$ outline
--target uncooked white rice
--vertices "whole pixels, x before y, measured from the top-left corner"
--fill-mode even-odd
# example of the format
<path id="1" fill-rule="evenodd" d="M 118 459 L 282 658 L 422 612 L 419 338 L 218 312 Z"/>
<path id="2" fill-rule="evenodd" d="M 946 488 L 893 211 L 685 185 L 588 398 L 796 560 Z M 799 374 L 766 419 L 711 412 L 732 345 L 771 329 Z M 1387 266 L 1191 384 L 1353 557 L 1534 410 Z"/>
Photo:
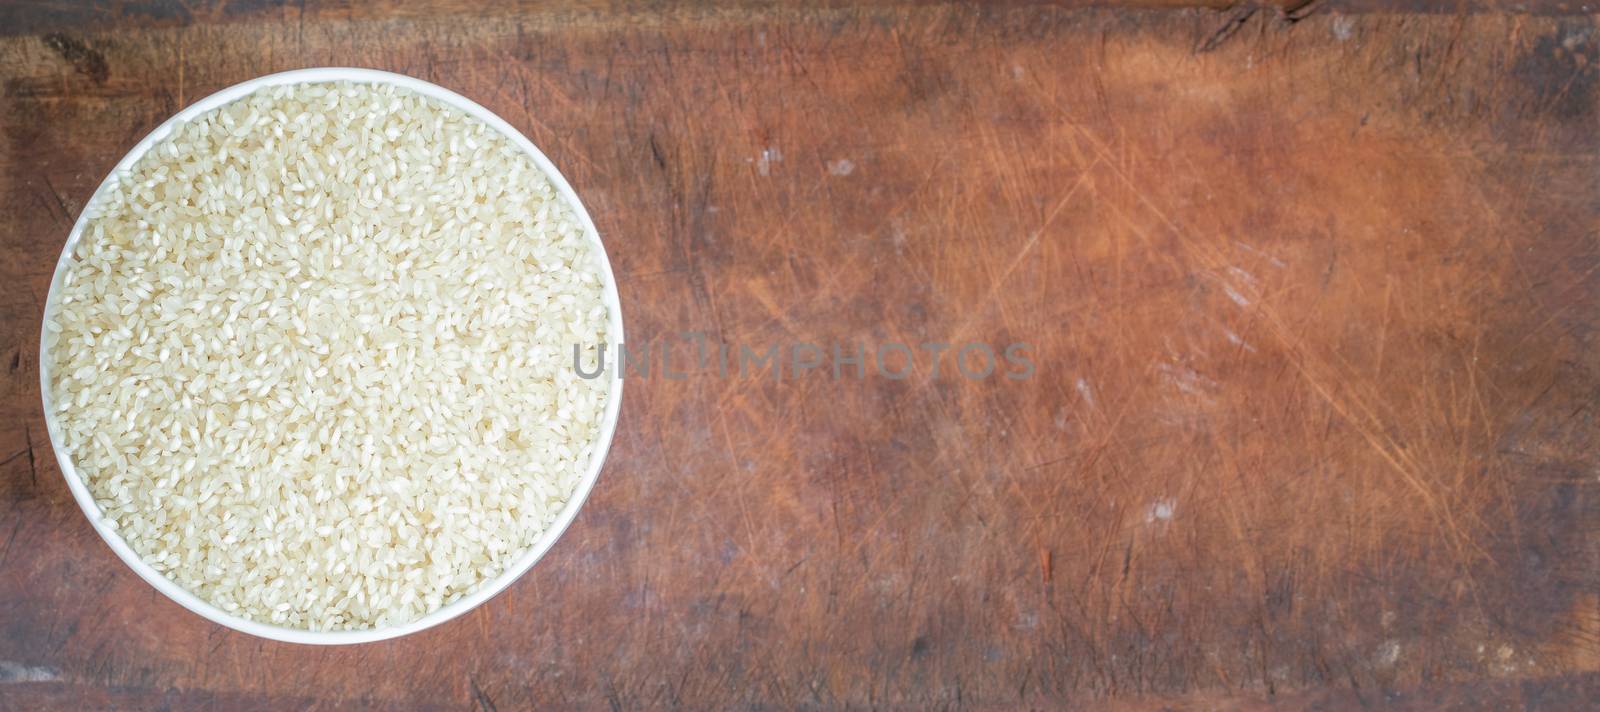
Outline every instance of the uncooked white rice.
<path id="1" fill-rule="evenodd" d="M 451 106 L 389 84 L 317 83 L 267 88 L 189 121 L 142 158 L 93 206 L 45 326 L 51 389 L 62 443 L 107 518 L 138 554 L 166 577 L 221 609 L 254 620 L 309 630 L 364 629 L 406 622 L 458 599 L 502 573 L 556 519 L 588 465 L 607 397 L 606 379 L 583 380 L 571 367 L 571 344 L 586 344 L 590 368 L 607 329 L 601 279 L 581 222 L 529 157 L 497 131 Z"/>

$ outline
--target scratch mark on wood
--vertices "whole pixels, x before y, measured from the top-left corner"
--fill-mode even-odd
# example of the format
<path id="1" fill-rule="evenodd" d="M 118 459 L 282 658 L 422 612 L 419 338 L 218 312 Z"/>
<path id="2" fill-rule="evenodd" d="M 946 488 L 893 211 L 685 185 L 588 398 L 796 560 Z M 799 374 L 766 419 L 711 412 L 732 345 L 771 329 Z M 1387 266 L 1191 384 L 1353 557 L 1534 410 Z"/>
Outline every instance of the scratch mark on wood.
<path id="1" fill-rule="evenodd" d="M 23 523 L 22 517 L 16 517 L 11 531 L 6 540 L 4 548 L 0 550 L 0 569 L 4 569 L 3 568 L 9 559 L 9 553 L 12 545 Z"/>
<path id="2" fill-rule="evenodd" d="M 476 709 L 480 712 L 497 712 L 497 709 L 492 699 L 480 687 L 475 676 L 469 676 L 469 682 L 474 698 Z"/>
<path id="3" fill-rule="evenodd" d="M 31 439 L 31 427 L 25 423 L 24 430 L 26 448 L 0 461 L 0 465 L 4 465 L 26 455 L 29 467 L 30 481 L 34 491 L 38 491 L 38 485 L 36 459 L 34 452 L 34 446 Z"/>
<path id="4" fill-rule="evenodd" d="M 109 65 L 103 53 L 85 41 L 59 32 L 47 34 L 42 38 L 45 45 L 71 64 L 77 72 L 86 76 L 97 85 L 105 85 L 110 73 Z"/>
<path id="5" fill-rule="evenodd" d="M 1203 39 L 1196 47 L 1195 54 L 1204 54 L 1215 50 L 1236 34 L 1243 26 L 1260 8 L 1252 3 L 1236 7 L 1226 12 L 1219 26 Z"/>
<path id="6" fill-rule="evenodd" d="M 44 173 L 42 178 L 48 190 L 54 199 L 57 207 L 60 211 L 64 224 L 71 225 L 73 221 L 72 215 L 59 191 L 55 187 L 48 174 Z"/>

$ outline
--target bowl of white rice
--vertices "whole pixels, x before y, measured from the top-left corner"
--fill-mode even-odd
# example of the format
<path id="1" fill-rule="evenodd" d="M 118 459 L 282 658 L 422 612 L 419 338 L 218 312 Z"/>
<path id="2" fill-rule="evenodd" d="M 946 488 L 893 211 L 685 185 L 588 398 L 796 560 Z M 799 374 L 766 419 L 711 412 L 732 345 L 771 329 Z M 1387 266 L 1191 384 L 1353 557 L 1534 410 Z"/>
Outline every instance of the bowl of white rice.
<path id="1" fill-rule="evenodd" d="M 68 485 L 95 530 L 136 573 L 180 605 L 222 625 L 265 638 L 316 645 L 368 642 L 413 633 L 461 615 L 503 590 L 543 556 L 571 523 L 596 481 L 619 419 L 621 373 L 601 367 L 605 345 L 624 341 L 615 278 L 593 222 L 569 184 L 543 153 L 504 120 L 464 97 L 416 78 L 365 69 L 321 68 L 274 74 L 230 87 L 187 107 L 136 145 L 98 188 L 67 238 L 45 307 L 40 356 L 43 404 L 51 442 Z"/>

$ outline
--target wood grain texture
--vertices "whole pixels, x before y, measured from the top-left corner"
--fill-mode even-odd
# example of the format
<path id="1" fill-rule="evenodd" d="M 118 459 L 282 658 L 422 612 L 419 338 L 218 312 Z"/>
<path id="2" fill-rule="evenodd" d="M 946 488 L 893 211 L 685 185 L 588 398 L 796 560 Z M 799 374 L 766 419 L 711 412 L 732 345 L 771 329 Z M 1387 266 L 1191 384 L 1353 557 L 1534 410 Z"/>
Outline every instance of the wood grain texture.
<path id="1" fill-rule="evenodd" d="M 1015 4 L 788 7 L 569 4 L 532 10 L 411 6 L 401 15 L 339 4 L 109 5 L 110 22 L 55 4 L 12 7 L 0 43 L 0 707 L 413 708 L 1179 708 L 1575 708 L 1600 696 L 1600 474 L 1594 401 L 1600 393 L 1600 30 L 1570 6 L 1363 14 L 1326 2 L 1309 14 Z M 309 649 L 237 635 L 179 609 L 121 565 L 82 519 L 56 468 L 38 409 L 36 351 L 41 307 L 64 236 L 101 177 L 147 130 L 206 93 L 266 72 L 316 65 L 371 66 L 415 75 L 457 90 L 506 118 L 545 150 L 583 196 L 612 252 L 631 338 L 693 353 L 678 333 L 698 330 L 725 344 L 1030 342 L 1037 371 L 1028 381 L 969 381 L 922 355 L 911 379 L 719 377 L 713 367 L 630 383 L 618 437 L 595 494 L 560 544 L 517 585 L 464 618 L 403 640 L 344 649 Z"/>

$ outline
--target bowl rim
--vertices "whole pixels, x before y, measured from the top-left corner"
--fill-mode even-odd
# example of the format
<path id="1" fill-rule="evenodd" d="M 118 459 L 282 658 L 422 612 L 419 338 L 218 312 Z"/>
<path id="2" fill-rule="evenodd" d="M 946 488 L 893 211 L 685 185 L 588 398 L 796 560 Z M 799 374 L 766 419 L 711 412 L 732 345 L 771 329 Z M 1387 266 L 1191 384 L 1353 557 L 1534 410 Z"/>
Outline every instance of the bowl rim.
<path id="1" fill-rule="evenodd" d="M 50 350 L 45 346 L 46 326 L 57 311 L 57 295 L 72 253 L 84 233 L 91 210 L 136 162 L 184 123 L 267 87 L 295 84 L 347 82 L 391 85 L 407 89 L 450 105 L 488 124 L 525 152 L 542 171 L 580 218 L 596 255 L 603 282 L 602 299 L 608 310 L 607 336 L 610 343 L 624 343 L 621 304 L 610 260 L 593 220 L 567 180 L 542 151 L 513 126 L 480 104 L 441 86 L 409 76 L 381 70 L 350 67 L 316 67 L 269 74 L 229 86 L 187 106 L 150 132 L 117 163 L 81 210 L 58 259 L 41 321 L 39 351 L 41 401 L 52 448 L 67 486 L 94 529 L 120 559 L 145 581 L 181 606 L 213 622 L 247 634 L 283 642 L 318 645 L 356 644 L 392 639 L 434 627 L 470 611 L 507 588 L 537 563 L 565 532 L 592 491 L 609 451 L 620 416 L 623 382 L 619 369 L 610 369 L 608 399 L 588 467 L 557 518 L 534 544 L 500 574 L 459 600 L 404 623 L 363 630 L 315 631 L 264 623 L 223 611 L 172 581 L 143 560 L 109 524 L 63 447 L 50 391 Z"/>

